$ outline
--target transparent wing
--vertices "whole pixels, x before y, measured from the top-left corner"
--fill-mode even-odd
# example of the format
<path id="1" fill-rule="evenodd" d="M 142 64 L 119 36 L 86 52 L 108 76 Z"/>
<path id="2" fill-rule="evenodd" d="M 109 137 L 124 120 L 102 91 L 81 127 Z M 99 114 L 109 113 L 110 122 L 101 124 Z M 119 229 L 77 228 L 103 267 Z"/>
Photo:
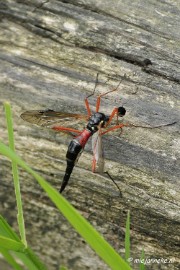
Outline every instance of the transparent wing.
<path id="1" fill-rule="evenodd" d="M 92 143 L 93 155 L 93 159 L 92 168 L 93 172 L 103 173 L 104 171 L 104 153 L 102 143 L 102 137 L 100 133 L 100 131 L 97 131 L 92 137 Z"/>
<path id="2" fill-rule="evenodd" d="M 21 118 L 26 121 L 30 123 L 49 128 L 53 128 L 56 126 L 71 128 L 78 130 L 83 130 L 88 120 L 88 116 L 79 114 L 74 114 L 61 112 L 55 111 L 49 109 L 47 110 L 37 110 L 25 111 L 25 112 L 21 114 Z M 67 133 L 71 134 L 72 133 L 67 131 L 69 130 L 63 131 L 63 130 L 61 131 Z"/>

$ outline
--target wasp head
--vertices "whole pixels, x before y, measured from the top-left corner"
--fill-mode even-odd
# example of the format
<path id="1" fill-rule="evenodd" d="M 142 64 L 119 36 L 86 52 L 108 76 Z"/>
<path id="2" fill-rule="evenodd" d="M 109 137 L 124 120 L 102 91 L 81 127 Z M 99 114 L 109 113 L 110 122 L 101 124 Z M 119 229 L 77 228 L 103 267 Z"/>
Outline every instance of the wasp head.
<path id="1" fill-rule="evenodd" d="M 126 113 L 126 109 L 123 107 L 118 107 L 118 115 L 119 117 L 123 117 Z"/>

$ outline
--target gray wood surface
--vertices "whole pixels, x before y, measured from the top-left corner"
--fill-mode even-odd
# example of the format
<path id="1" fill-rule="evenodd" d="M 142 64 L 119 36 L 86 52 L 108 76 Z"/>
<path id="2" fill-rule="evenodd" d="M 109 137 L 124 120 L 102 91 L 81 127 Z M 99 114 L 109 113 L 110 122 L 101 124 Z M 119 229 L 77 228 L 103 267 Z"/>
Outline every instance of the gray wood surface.
<path id="1" fill-rule="evenodd" d="M 106 160 L 106 168 L 122 190 L 122 199 L 116 187 L 107 176 L 96 175 L 91 172 L 92 151 L 90 141 L 72 174 L 69 185 L 64 193 L 65 197 L 82 213 L 120 254 L 124 255 L 124 232 L 127 210 L 131 210 L 131 256 L 134 260 L 140 257 L 143 247 L 146 259 L 172 259 L 174 263 L 151 263 L 145 267 L 149 269 L 179 269 L 180 262 L 179 251 L 180 225 L 179 206 L 180 199 L 179 190 L 180 169 L 179 162 L 180 144 L 179 135 L 180 31 L 180 2 L 167 0 L 127 1 L 116 0 L 64 1 L 19 1 L 7 0 L 0 3 L 0 139 L 7 143 L 7 133 L 3 105 L 3 101 L 7 100 L 11 102 L 14 118 L 14 126 L 17 152 L 30 166 L 41 174 L 55 187 L 59 189 L 66 166 L 65 156 L 70 137 L 26 123 L 20 118 L 20 114 L 26 110 L 47 108 L 75 113 L 85 113 L 84 98 L 93 91 L 97 71 L 99 75 L 99 84 L 95 96 L 90 99 L 91 107 L 95 109 L 96 96 L 116 87 L 120 80 L 122 80 L 118 91 L 106 96 L 102 101 L 101 111 L 108 114 L 117 106 L 123 106 L 128 110 L 124 121 L 143 126 L 155 126 L 176 123 L 172 125 L 152 129 L 136 128 L 125 128 L 120 137 L 115 133 L 104 137 L 103 141 Z M 109 269 L 82 240 L 61 215 L 57 211 L 38 185 L 27 173 L 21 170 L 21 184 L 25 215 L 28 243 L 48 266 L 49 270 L 57 270 L 62 263 L 72 270 L 99 269 Z M 17 230 L 15 202 L 10 162 L 0 156 L 0 177 L 1 181 L 0 196 L 0 212 Z M 133 269 L 139 269 L 135 261 L 132 265 Z M 146 65 L 145 59 L 149 59 L 152 64 Z"/>

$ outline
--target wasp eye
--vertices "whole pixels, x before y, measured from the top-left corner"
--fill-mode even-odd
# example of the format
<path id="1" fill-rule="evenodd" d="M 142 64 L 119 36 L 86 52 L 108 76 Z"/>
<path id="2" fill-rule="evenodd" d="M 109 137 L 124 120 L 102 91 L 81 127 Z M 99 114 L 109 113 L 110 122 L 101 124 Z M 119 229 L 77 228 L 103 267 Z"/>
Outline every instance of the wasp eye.
<path id="1" fill-rule="evenodd" d="M 121 118 L 122 117 L 126 114 L 126 109 L 123 107 L 118 107 L 118 114 Z"/>

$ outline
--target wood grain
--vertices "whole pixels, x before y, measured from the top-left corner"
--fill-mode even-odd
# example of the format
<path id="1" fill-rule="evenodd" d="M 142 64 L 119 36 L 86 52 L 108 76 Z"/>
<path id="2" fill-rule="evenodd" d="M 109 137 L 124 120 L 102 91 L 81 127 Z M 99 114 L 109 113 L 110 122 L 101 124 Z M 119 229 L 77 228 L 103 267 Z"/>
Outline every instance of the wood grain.
<path id="1" fill-rule="evenodd" d="M 118 90 L 102 100 L 101 111 L 108 114 L 117 106 L 124 106 L 127 111 L 124 122 L 129 122 L 137 125 L 150 126 L 164 125 L 176 122 L 175 124 L 154 129 L 130 128 L 124 129 L 120 137 L 115 133 L 103 138 L 107 170 L 121 188 L 123 197 L 121 198 L 116 187 L 107 176 L 96 175 L 91 173 L 91 142 L 89 142 L 73 173 L 68 187 L 64 195 L 103 235 L 122 256 L 124 252 L 124 232 L 127 209 L 131 210 L 131 254 L 134 259 L 139 258 L 143 247 L 147 258 L 162 258 L 175 260 L 170 264 L 164 263 L 147 265 L 146 269 L 179 269 L 179 247 L 180 227 L 179 204 L 180 200 L 179 189 L 180 170 L 179 161 L 180 146 L 179 135 L 179 93 L 180 33 L 179 28 L 180 8 L 179 1 L 162 0 L 134 1 L 81 0 L 73 1 L 19 1 L 7 0 L 0 4 L 0 138 L 7 143 L 7 135 L 3 105 L 3 101 L 8 100 L 12 104 L 17 153 L 34 169 L 41 173 L 58 190 L 66 167 L 65 155 L 70 138 L 46 129 L 34 126 L 23 121 L 19 116 L 24 110 L 53 109 L 73 113 L 85 113 L 84 98 L 93 91 L 97 71 L 99 75 L 99 83 L 96 94 L 97 95 L 114 88 L 122 81 Z M 32 178 L 21 170 L 21 184 L 24 206 L 28 243 L 52 270 L 56 270 L 62 264 L 73 270 L 98 269 L 109 269 L 90 249 L 57 211 Z M 10 163 L 0 156 L 0 177 L 1 181 L 0 198 L 1 203 L 0 210 L 10 224 L 17 228 L 15 203 Z M 91 106 L 95 109 L 96 95 L 89 99 Z M 139 269 L 135 262 L 132 269 Z"/>

